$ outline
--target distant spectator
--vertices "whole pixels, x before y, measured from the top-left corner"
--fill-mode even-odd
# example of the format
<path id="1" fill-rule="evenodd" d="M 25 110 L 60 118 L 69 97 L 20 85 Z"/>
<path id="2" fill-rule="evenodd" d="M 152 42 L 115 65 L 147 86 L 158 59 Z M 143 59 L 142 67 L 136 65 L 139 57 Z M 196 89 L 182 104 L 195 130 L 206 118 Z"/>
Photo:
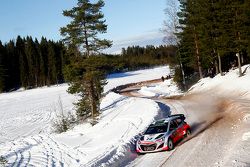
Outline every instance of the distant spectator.
<path id="1" fill-rule="evenodd" d="M 214 68 L 210 68 L 209 70 L 208 68 L 208 75 L 211 79 L 212 78 L 216 75 L 215 74 Z"/>
<path id="2" fill-rule="evenodd" d="M 162 76 L 161 79 L 163 83 L 165 79 L 165 78 Z"/>

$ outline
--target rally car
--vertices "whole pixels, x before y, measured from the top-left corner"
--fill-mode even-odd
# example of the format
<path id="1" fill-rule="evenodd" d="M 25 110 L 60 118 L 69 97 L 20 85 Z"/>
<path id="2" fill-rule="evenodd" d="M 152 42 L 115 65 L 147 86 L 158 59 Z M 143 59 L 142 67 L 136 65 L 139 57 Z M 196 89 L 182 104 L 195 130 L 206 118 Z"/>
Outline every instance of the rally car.
<path id="1" fill-rule="evenodd" d="M 170 150 L 174 149 L 174 145 L 179 141 L 186 136 L 187 136 L 191 135 L 191 131 L 190 126 L 184 121 L 186 117 L 182 114 L 177 114 L 175 115 L 171 115 L 164 119 L 163 119 L 156 121 L 150 125 L 144 133 L 140 136 L 139 140 L 137 140 L 136 145 L 136 152 L 139 153 L 158 152 L 156 151 Z"/>

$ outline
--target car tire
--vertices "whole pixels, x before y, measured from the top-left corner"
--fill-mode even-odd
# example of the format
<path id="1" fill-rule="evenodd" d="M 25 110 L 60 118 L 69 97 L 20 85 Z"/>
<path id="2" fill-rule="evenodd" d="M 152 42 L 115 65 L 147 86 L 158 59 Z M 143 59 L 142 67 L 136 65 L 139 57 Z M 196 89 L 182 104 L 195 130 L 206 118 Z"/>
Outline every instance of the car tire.
<path id="1" fill-rule="evenodd" d="M 167 144 L 168 148 L 169 151 L 174 149 L 174 144 L 172 139 L 168 139 L 168 140 Z"/>
<path id="2" fill-rule="evenodd" d="M 138 156 L 147 154 L 145 153 L 141 153 L 137 152 L 137 154 Z"/>
<path id="3" fill-rule="evenodd" d="M 190 137 L 191 135 L 191 131 L 192 130 L 188 129 L 186 131 L 185 137 Z"/>

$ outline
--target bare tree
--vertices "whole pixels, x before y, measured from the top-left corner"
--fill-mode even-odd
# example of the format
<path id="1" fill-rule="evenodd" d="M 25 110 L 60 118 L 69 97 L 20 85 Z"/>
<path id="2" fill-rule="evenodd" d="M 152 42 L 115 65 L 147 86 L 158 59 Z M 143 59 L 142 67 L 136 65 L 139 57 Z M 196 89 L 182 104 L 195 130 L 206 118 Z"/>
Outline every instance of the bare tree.
<path id="1" fill-rule="evenodd" d="M 178 0 L 168 0 L 167 3 L 167 5 L 164 11 L 166 16 L 166 20 L 164 22 L 164 26 L 162 30 L 162 31 L 165 35 L 164 40 L 165 43 L 169 45 L 176 45 L 178 49 L 177 52 L 178 58 L 179 64 L 180 62 L 180 67 L 182 74 L 183 79 L 183 83 L 184 87 L 186 85 L 185 74 L 183 67 L 181 58 L 179 52 L 179 40 L 177 36 L 177 33 L 181 32 L 180 31 L 178 27 L 179 27 L 179 19 L 177 13 L 178 15 L 179 9 L 179 4 Z"/>
<path id="2" fill-rule="evenodd" d="M 164 26 L 162 30 L 162 31 L 165 35 L 164 40 L 165 43 L 169 45 L 177 45 L 179 41 L 177 35 L 176 35 L 179 31 L 178 26 L 179 28 L 179 20 L 177 14 L 179 11 L 179 2 L 176 0 L 168 0 L 167 2 L 167 6 L 164 11 L 166 16 L 166 20 L 164 22 Z"/>

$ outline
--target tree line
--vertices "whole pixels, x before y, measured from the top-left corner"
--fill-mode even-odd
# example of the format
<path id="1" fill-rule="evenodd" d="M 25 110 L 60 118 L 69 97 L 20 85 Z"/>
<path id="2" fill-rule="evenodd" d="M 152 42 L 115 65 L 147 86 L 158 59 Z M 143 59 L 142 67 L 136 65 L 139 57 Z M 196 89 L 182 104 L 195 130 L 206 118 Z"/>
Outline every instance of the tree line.
<path id="1" fill-rule="evenodd" d="M 170 46 L 165 45 L 155 46 L 149 45 L 144 47 L 138 46 L 130 46 L 126 48 L 122 48 L 121 57 L 121 62 L 123 62 L 125 66 L 124 68 L 126 69 L 133 70 L 140 68 L 153 66 L 158 65 L 166 64 L 173 65 L 173 66 L 177 63 L 176 58 L 176 53 L 177 47 L 173 45 L 168 45 Z"/>
<path id="2" fill-rule="evenodd" d="M 26 89 L 56 84 L 64 82 L 63 71 L 63 66 L 67 63 L 66 50 L 65 45 L 61 42 L 55 42 L 42 37 L 40 41 L 36 39 L 34 40 L 30 37 L 23 38 L 18 36 L 16 40 L 11 40 L 3 45 L 0 40 L 0 92 L 14 90 L 22 87 Z"/>
<path id="3" fill-rule="evenodd" d="M 178 13 L 177 11 L 178 24 L 175 25 L 175 34 L 177 38 L 176 42 L 178 49 L 178 59 L 181 67 L 184 72 L 185 77 L 180 77 L 176 80 L 180 82 L 185 82 L 185 79 L 191 78 L 194 73 L 198 73 L 198 78 L 202 78 L 207 75 L 212 75 L 220 73 L 222 76 L 224 71 L 226 71 L 232 67 L 239 67 L 239 76 L 242 76 L 241 66 L 244 64 L 249 63 L 250 59 L 249 55 L 250 55 L 250 1 L 246 0 L 179 0 L 180 6 Z M 184 74 L 179 69 L 179 76 Z"/>
<path id="4" fill-rule="evenodd" d="M 66 82 L 65 77 L 67 70 L 65 67 L 76 57 L 78 52 L 73 52 L 69 49 L 60 41 L 55 42 L 42 37 L 40 41 L 36 39 L 34 40 L 30 37 L 21 38 L 19 35 L 16 40 L 12 40 L 4 44 L 0 40 L 0 92 L 6 92 L 20 88 L 27 89 L 58 84 Z M 176 46 L 166 46 L 164 45 L 156 47 L 156 46 L 149 45 L 144 47 L 136 46 L 129 46 L 126 48 L 122 48 L 122 53 L 118 55 L 106 54 L 99 54 L 99 56 L 95 56 L 95 62 L 102 62 L 102 70 L 106 74 L 117 72 L 122 72 L 130 70 L 135 70 L 154 66 L 158 65 L 169 64 L 174 66 L 177 62 L 175 56 L 177 48 Z"/>

